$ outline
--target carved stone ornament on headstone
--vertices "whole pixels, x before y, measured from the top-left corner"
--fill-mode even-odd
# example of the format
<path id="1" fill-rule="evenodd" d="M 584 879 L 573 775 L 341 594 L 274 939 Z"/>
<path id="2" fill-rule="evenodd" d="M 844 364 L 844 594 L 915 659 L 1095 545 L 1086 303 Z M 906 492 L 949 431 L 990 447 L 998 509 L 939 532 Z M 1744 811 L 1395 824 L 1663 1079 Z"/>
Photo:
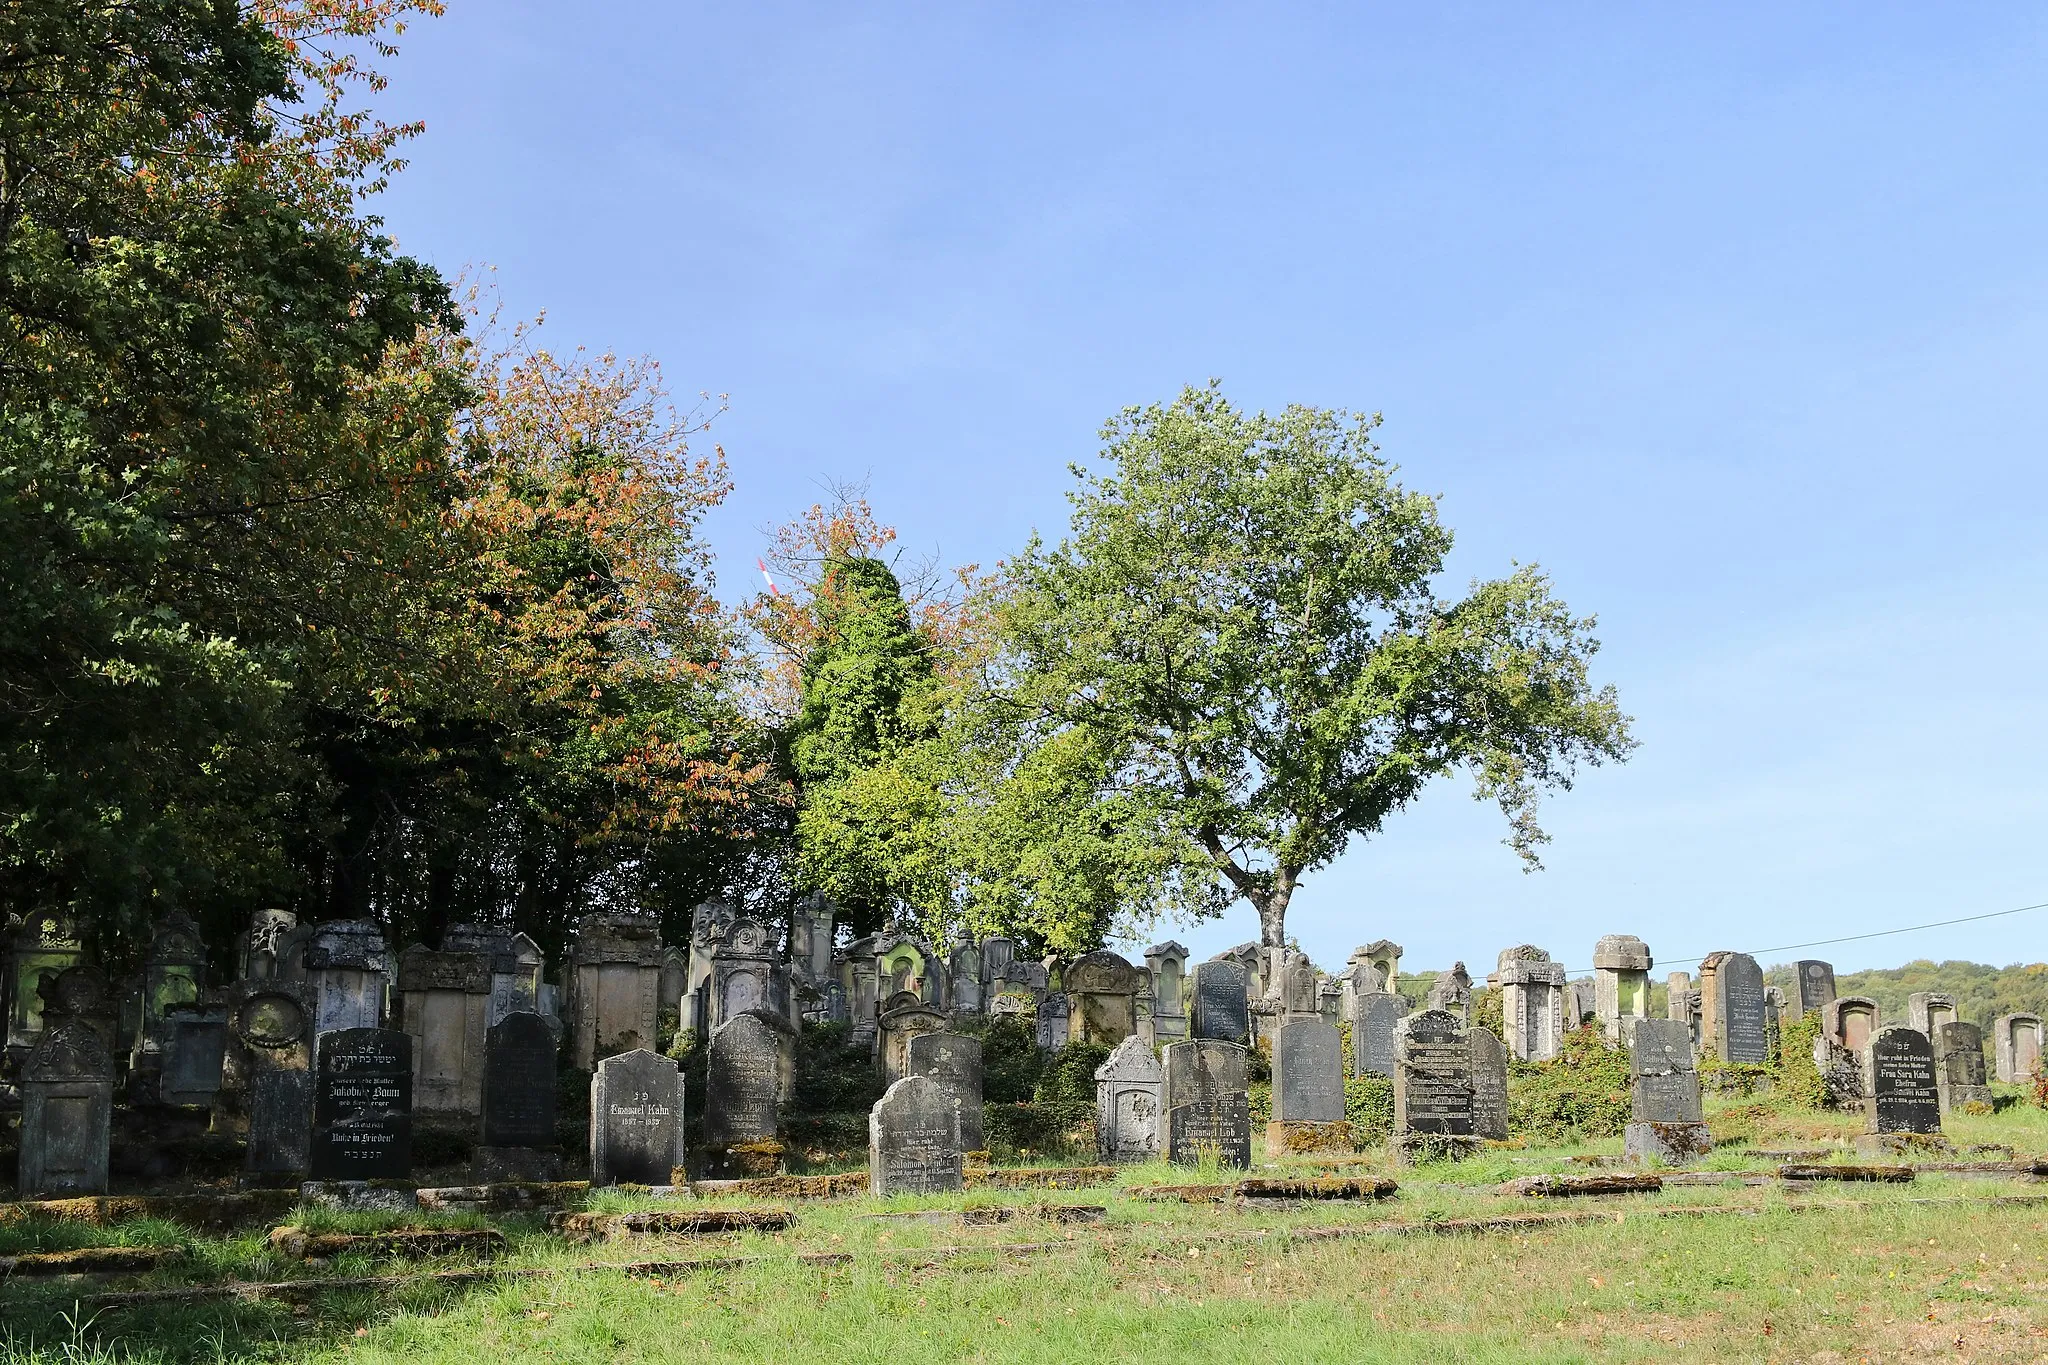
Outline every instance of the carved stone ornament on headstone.
<path id="1" fill-rule="evenodd" d="M 959 1107 L 960 1139 L 964 1152 L 983 1152 L 986 1148 L 983 1108 L 983 1065 L 981 1040 L 949 1032 L 930 1032 L 911 1037 L 907 1044 L 907 1073 L 928 1077 L 940 1085 Z"/>
<path id="2" fill-rule="evenodd" d="M 23 1064 L 17 1187 L 19 1198 L 34 1199 L 105 1193 L 107 1189 L 114 1067 L 105 1042 L 96 1030 L 76 1019 L 57 1022 L 44 1029 Z"/>
<path id="3" fill-rule="evenodd" d="M 964 1151 L 960 1131 L 960 1108 L 954 1096 L 930 1077 L 910 1074 L 893 1083 L 871 1110 L 869 1129 L 869 1192 L 873 1196 L 959 1192 L 964 1182 Z"/>
<path id="4" fill-rule="evenodd" d="M 669 1186 L 683 1155 L 684 1100 L 681 1075 L 675 1062 L 643 1048 L 601 1059 L 593 1075 L 590 1132 L 591 1185 L 631 1184 Z"/>
<path id="5" fill-rule="evenodd" d="M 404 1179 L 411 1171 L 412 1084 L 414 1075 L 413 1038 L 403 1031 L 387 1029 L 351 1029 L 320 1034 L 316 1040 L 313 1115 L 308 1171 L 315 1180 Z"/>
<path id="6" fill-rule="evenodd" d="M 1119 1044 L 1096 1072 L 1098 1156 L 1107 1164 L 1138 1163 L 1158 1158 L 1162 1151 L 1164 1071 L 1152 1048 L 1135 1035 Z"/>
<path id="7" fill-rule="evenodd" d="M 245 1168 L 250 1174 L 269 1175 L 304 1172 L 308 1166 L 312 1098 L 311 1055 L 312 1047 L 311 1012 L 297 984 L 279 981 L 248 992 L 234 1006 L 229 1022 L 237 1044 L 247 1121 Z"/>

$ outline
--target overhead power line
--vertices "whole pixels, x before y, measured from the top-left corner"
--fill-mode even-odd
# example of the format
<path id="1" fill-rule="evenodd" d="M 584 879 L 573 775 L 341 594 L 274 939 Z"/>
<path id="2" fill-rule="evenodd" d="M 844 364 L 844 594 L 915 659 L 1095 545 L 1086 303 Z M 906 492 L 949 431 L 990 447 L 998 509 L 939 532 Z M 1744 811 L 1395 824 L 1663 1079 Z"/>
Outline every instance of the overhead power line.
<path id="1" fill-rule="evenodd" d="M 1823 940 L 1744 951 L 1753 958 L 1771 954 L 1892 936 L 1929 929 L 2007 917 L 2033 911 L 2048 909 L 2048 901 L 2000 911 Z M 1669 960 L 1659 965 L 1692 965 L 1702 962 L 1706 954 L 1695 958 Z M 1594 970 L 1590 968 L 1573 968 L 1571 973 Z"/>

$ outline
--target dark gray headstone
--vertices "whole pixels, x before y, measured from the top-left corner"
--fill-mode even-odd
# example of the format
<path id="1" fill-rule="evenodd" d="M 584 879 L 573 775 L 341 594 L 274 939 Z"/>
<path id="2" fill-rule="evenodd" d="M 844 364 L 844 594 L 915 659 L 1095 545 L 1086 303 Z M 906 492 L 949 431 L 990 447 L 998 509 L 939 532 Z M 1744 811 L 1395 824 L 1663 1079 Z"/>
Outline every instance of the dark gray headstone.
<path id="1" fill-rule="evenodd" d="M 1247 976 L 1243 965 L 1232 961 L 1211 961 L 1197 964 L 1191 975 L 1191 1037 L 1197 1040 L 1209 1039 L 1247 1045 L 1250 1040 Z"/>
<path id="2" fill-rule="evenodd" d="M 1723 1061 L 1740 1064 L 1765 1064 L 1769 1058 L 1767 1037 L 1764 976 L 1755 959 L 1741 952 L 1723 955 L 1715 979 L 1715 988 L 1719 994 L 1721 1036 L 1716 1040 L 1723 1045 Z"/>
<path id="3" fill-rule="evenodd" d="M 1345 1116 L 1340 1030 L 1316 1017 L 1298 1017 L 1280 1025 L 1275 1037 L 1272 1068 L 1272 1117 L 1277 1123 L 1340 1123 Z"/>
<path id="4" fill-rule="evenodd" d="M 217 1006 L 185 1004 L 170 1006 L 163 1025 L 166 1038 L 162 1086 L 167 1103 L 209 1103 L 222 1084 L 223 1067 L 228 1039 L 227 1011 Z"/>
<path id="5" fill-rule="evenodd" d="M 1461 1018 L 1443 1010 L 1429 1010 L 1407 1017 L 1398 1035 L 1395 1080 L 1395 1129 L 1396 1133 L 1450 1136 L 1473 1136 L 1473 1093 L 1470 1049 Z"/>
<path id="6" fill-rule="evenodd" d="M 400 1030 L 360 1028 L 321 1033 L 316 1040 L 312 1134 L 309 1153 L 309 1172 L 315 1180 L 403 1179 L 410 1174 L 413 1066 L 412 1036 Z"/>
<path id="7" fill-rule="evenodd" d="M 1688 1023 L 1681 1021 L 1648 1019 L 1637 1021 L 1631 1046 L 1632 1092 L 1632 1119 L 1640 1123 L 1694 1123 L 1703 1121 L 1701 1095 Z"/>
<path id="8" fill-rule="evenodd" d="M 1800 960 L 1794 967 L 1797 983 L 1798 1014 L 1818 1013 L 1828 1001 L 1835 998 L 1837 993 L 1835 976 L 1831 963 L 1817 960 Z"/>
<path id="9" fill-rule="evenodd" d="M 1354 1073 L 1359 1076 L 1376 1075 L 1390 1078 L 1395 1074 L 1396 1035 L 1400 1022 L 1408 1013 L 1407 1003 L 1402 996 L 1389 992 L 1359 994 L 1353 997 L 1351 1018 Z"/>
<path id="10" fill-rule="evenodd" d="M 483 1143 L 491 1147 L 552 1147 L 556 1141 L 556 1123 L 558 1039 L 547 1020 L 535 1012 L 513 1011 L 488 1030 L 483 1091 Z"/>
<path id="11" fill-rule="evenodd" d="M 1486 1028 L 1473 1027 L 1467 1030 L 1467 1042 L 1471 1060 L 1472 1107 L 1472 1132 L 1474 1136 L 1503 1142 L 1508 1139 L 1507 1053 L 1503 1043 Z"/>
<path id="12" fill-rule="evenodd" d="M 272 1175 L 307 1171 L 313 1094 L 311 1013 L 302 992 L 292 983 L 282 982 L 248 993 L 233 1010 L 229 1024 L 246 1060 L 245 1080 L 248 1127 L 245 1149 L 245 1169 L 252 1174 Z"/>
<path id="13" fill-rule="evenodd" d="M 772 1140 L 778 1135 L 780 1103 L 788 1087 L 789 1033 L 759 1010 L 737 1014 L 720 1025 L 712 1035 L 708 1056 L 704 1110 L 705 1144 L 713 1149 Z"/>
<path id="14" fill-rule="evenodd" d="M 1151 1047 L 1135 1035 L 1121 1042 L 1096 1072 L 1098 1108 L 1097 1127 L 1099 1156 L 1107 1163 L 1141 1162 L 1157 1158 L 1162 1150 L 1164 1069 Z"/>
<path id="15" fill-rule="evenodd" d="M 869 1187 L 872 1195 L 949 1193 L 961 1190 L 964 1182 L 964 1150 L 960 1134 L 960 1106 L 946 1088 L 928 1076 L 910 1075 L 892 1084 L 870 1113 Z"/>
<path id="16" fill-rule="evenodd" d="M 674 1061 L 642 1048 L 602 1059 L 593 1075 L 590 1132 L 592 1186 L 628 1183 L 667 1187 L 682 1157 L 683 1095 L 680 1072 Z"/>
<path id="17" fill-rule="evenodd" d="M 1873 1133 L 1937 1133 L 1941 1131 L 1939 1097 L 1932 1046 L 1924 1034 L 1907 1026 L 1893 1025 L 1878 1029 L 1865 1052 L 1865 1074 L 1869 1131 Z"/>
<path id="18" fill-rule="evenodd" d="M 47 1024 L 22 1065 L 22 1107 L 17 1188 L 19 1197 L 28 1199 L 105 1193 L 108 1184 L 114 1065 L 102 1033 L 80 1019 L 51 1023 Z"/>
<path id="19" fill-rule="evenodd" d="M 1251 1137 L 1248 1096 L 1246 1047 L 1225 1041 L 1204 1039 L 1175 1044 L 1165 1050 L 1164 1097 L 1167 1109 L 1169 1159 L 1180 1164 L 1197 1164 L 1206 1152 L 1214 1152 L 1223 1166 L 1246 1169 L 1251 1163 Z"/>
<path id="20" fill-rule="evenodd" d="M 948 1032 L 922 1034 L 910 1040 L 908 1045 L 909 1073 L 933 1079 L 953 1098 L 959 1109 L 960 1135 L 963 1151 L 979 1152 L 986 1149 L 983 1108 L 983 1064 L 981 1040 Z"/>

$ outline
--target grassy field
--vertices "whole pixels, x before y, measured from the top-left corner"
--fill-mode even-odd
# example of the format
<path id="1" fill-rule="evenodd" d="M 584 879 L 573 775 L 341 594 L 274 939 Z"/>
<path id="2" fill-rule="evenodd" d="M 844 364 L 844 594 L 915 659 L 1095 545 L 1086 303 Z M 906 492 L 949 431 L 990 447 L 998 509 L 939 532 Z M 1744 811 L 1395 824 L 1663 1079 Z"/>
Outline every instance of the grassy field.
<path id="1" fill-rule="evenodd" d="M 2044 1360 L 2048 1351 L 2048 1192 L 2009 1180 L 1925 1174 L 1909 1185 L 1713 1185 L 1594 1200 L 1529 1200 L 1492 1189 L 1512 1176 L 1586 1169 L 1571 1158 L 1613 1150 L 1612 1142 L 1569 1148 L 1494 1151 L 1467 1163 L 1402 1171 L 1395 1200 L 1259 1211 L 1141 1200 L 1132 1188 L 1201 1176 L 1161 1165 L 1124 1171 L 1117 1189 L 795 1204 L 799 1222 L 787 1232 L 565 1246 L 535 1219 L 499 1219 L 513 1245 L 497 1264 L 544 1274 L 453 1289 L 417 1279 L 394 1290 L 272 1302 L 92 1310 L 74 1288 L 15 1281 L 0 1289 L 7 1362 L 284 1360 L 363 1364 L 484 1361 L 1185 1362 L 1457 1361 L 1765 1361 Z M 209 1239 L 161 1222 L 105 1229 L 41 1222 L 0 1229 L 0 1252 L 104 1242 L 181 1245 L 188 1254 L 137 1286 L 404 1272 L 410 1268 L 351 1256 L 317 1268 L 274 1258 L 261 1232 Z M 1753 1145 L 1827 1142 L 1855 1131 L 1854 1119 L 1826 1115 L 1780 1116 L 1727 1109 L 1718 1121 L 1756 1131 Z M 2048 1153 L 2048 1113 L 2012 1108 L 1999 1116 L 1953 1120 L 1951 1137 Z M 728 1268 L 629 1276 L 588 1263 L 752 1257 Z M 1589 1214 L 1597 1219 L 1447 1233 L 1461 1219 Z M 1072 1227 L 1033 1214 L 1040 1205 L 1103 1204 L 1104 1221 Z M 1015 1221 L 978 1227 L 951 1216 L 964 1206 L 1015 1205 Z M 399 1220 L 365 1215 L 308 1214 L 326 1225 L 365 1229 Z M 1770 1169 L 1733 1147 L 1715 1154 L 1713 1169 Z M 616 1210 L 653 1202 L 607 1191 L 595 1205 Z M 849 1258 L 830 1265 L 799 1260 L 814 1252 Z"/>

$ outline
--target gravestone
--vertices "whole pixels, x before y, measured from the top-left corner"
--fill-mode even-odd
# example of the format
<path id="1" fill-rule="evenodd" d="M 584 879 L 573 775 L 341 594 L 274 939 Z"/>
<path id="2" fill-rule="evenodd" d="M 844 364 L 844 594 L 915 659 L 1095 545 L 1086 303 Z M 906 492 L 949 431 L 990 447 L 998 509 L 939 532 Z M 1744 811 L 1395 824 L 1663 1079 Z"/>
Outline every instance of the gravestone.
<path id="1" fill-rule="evenodd" d="M 1471 979 L 1464 963 L 1456 962 L 1451 970 L 1439 974 L 1426 994 L 1425 1010 L 1451 1013 L 1456 1016 L 1461 1024 L 1470 1021 Z"/>
<path id="2" fill-rule="evenodd" d="M 1157 1158 L 1162 1150 L 1164 1071 L 1151 1046 L 1134 1036 L 1119 1044 L 1096 1072 L 1098 1109 L 1097 1120 L 1098 1155 L 1103 1162 L 1113 1164 L 1139 1163 Z"/>
<path id="3" fill-rule="evenodd" d="M 1242 965 L 1232 961 L 1213 960 L 1196 965 L 1192 972 L 1192 1003 L 1191 1026 L 1193 1039 L 1223 1041 L 1242 1045 L 1250 1042 L 1247 975 Z"/>
<path id="4" fill-rule="evenodd" d="M 1118 954 L 1106 951 L 1088 952 L 1067 967 L 1062 977 L 1062 990 L 1072 1003 L 1070 1040 L 1113 1046 L 1134 1034 L 1137 1026 L 1136 999 L 1141 990 L 1143 972 Z"/>
<path id="5" fill-rule="evenodd" d="M 1283 1019 L 1301 1019 L 1320 1015 L 1320 983 L 1313 963 L 1305 953 L 1285 950 L 1285 960 L 1277 972 L 1278 997 Z"/>
<path id="6" fill-rule="evenodd" d="M 284 935 L 298 927 L 297 915 L 289 911 L 272 909 L 253 912 L 248 929 L 236 935 L 236 979 L 242 981 L 261 981 L 274 979 L 277 975 L 279 943 Z"/>
<path id="7" fill-rule="evenodd" d="M 80 1020 L 61 1020 L 42 1028 L 22 1067 L 17 1192 L 21 1199 L 55 1198 L 104 1193 L 107 1189 L 113 1088 L 113 1063 L 103 1036 Z"/>
<path id="8" fill-rule="evenodd" d="M 913 992 L 905 990 L 893 997 L 878 1017 L 875 1051 L 884 1088 L 908 1074 L 908 1042 L 919 1034 L 945 1031 L 949 1021 L 944 1012 L 923 1002 Z M 1043 1031 L 1046 1023 L 1041 1015 L 1040 1026 Z"/>
<path id="9" fill-rule="evenodd" d="M 1398 964 L 1404 950 L 1401 946 L 1383 938 L 1354 949 L 1349 961 L 1368 964 L 1378 973 L 1381 990 L 1398 995 Z"/>
<path id="10" fill-rule="evenodd" d="M 1397 1031 L 1394 1130 L 1392 1144 L 1397 1158 L 1409 1162 L 1422 1155 L 1457 1156 L 1477 1145 L 1473 1124 L 1473 1083 L 1470 1046 L 1460 1017 L 1445 1010 L 1427 1010 L 1405 1018 Z"/>
<path id="11" fill-rule="evenodd" d="M 1959 1018 L 1954 997 L 1944 992 L 1914 992 L 1907 996 L 1907 1024 L 1932 1040 L 1936 1038 L 1942 1026 Z"/>
<path id="12" fill-rule="evenodd" d="M 998 936 L 984 940 L 981 945 L 981 976 L 983 998 L 992 1000 L 1012 963 L 1016 960 L 1016 946 L 1014 940 Z"/>
<path id="13" fill-rule="evenodd" d="M 373 920 L 332 921 L 296 931 L 298 962 L 278 964 L 281 976 L 304 980 L 310 1002 L 309 1038 L 326 1032 L 383 1026 L 392 962 L 381 930 Z"/>
<path id="14" fill-rule="evenodd" d="M 1054 991 L 1039 1001 L 1036 1011 L 1036 1045 L 1041 1052 L 1052 1052 L 1065 1045 L 1068 1039 L 1071 1026 L 1071 1001 L 1066 994 Z"/>
<path id="15" fill-rule="evenodd" d="M 413 1038 L 404 1031 L 366 1028 L 322 1033 L 316 1039 L 312 1130 L 309 1154 L 309 1173 L 314 1180 L 403 1180 L 411 1171 L 412 1088 L 414 1077 Z"/>
<path id="16" fill-rule="evenodd" d="M 54 976 L 84 961 L 83 942 L 74 923 L 65 914 L 31 914 L 9 925 L 4 985 L 6 996 L 6 1047 L 20 1057 L 35 1044 L 42 1030 L 43 995 L 40 989 L 44 976 Z"/>
<path id="17" fill-rule="evenodd" d="M 1548 1061 L 1561 1051 L 1566 1030 L 1577 1025 L 1575 1002 L 1568 1004 L 1565 967 L 1531 944 L 1504 950 L 1497 958 L 1497 976 L 1501 991 L 1506 1046 L 1519 1058 L 1530 1061 Z"/>
<path id="18" fill-rule="evenodd" d="M 1982 1034 L 1976 1025 L 1961 1020 L 1943 1024 L 1933 1041 L 1942 1109 L 1944 1113 L 1964 1112 L 1969 1105 L 1991 1106 L 1993 1098 L 1988 1084 Z"/>
<path id="19" fill-rule="evenodd" d="M 1406 1000 L 1387 991 L 1353 995 L 1351 1017 L 1354 1074 L 1361 1077 L 1372 1075 L 1392 1078 L 1396 1071 L 1396 1035 L 1401 1021 L 1408 1013 Z"/>
<path id="20" fill-rule="evenodd" d="M 590 1182 L 593 1187 L 627 1183 L 669 1187 L 683 1154 L 684 1095 L 677 1063 L 643 1048 L 601 1059 L 593 1075 L 590 1129 Z"/>
<path id="21" fill-rule="evenodd" d="M 196 923 L 184 913 L 174 912 L 155 924 L 145 963 L 139 1027 L 131 1041 L 131 1098 L 136 1088 L 136 1078 L 144 1072 L 154 1073 L 155 1086 L 161 1087 L 162 1055 L 169 1040 L 166 1022 L 170 1009 L 198 1001 L 204 978 L 205 951 Z"/>
<path id="22" fill-rule="evenodd" d="M 1793 965 L 1797 982 L 1797 1012 L 1799 1016 L 1821 1011 L 1829 1001 L 1836 997 L 1837 991 L 1834 971 L 1830 963 L 1817 960 L 1801 960 Z"/>
<path id="23" fill-rule="evenodd" d="M 679 1004 L 678 1031 L 692 1033 L 700 1046 L 707 1044 L 712 1027 L 713 1006 L 711 984 L 713 959 L 719 937 L 740 911 L 726 897 L 713 897 L 693 907 L 683 990 Z M 669 955 L 665 948 L 662 955 L 665 974 Z"/>
<path id="24" fill-rule="evenodd" d="M 960 1107 L 953 1095 L 930 1077 L 910 1074 L 894 1082 L 870 1111 L 869 1193 L 874 1196 L 947 1193 L 961 1191 L 964 1183 L 964 1151 L 960 1131 Z"/>
<path id="25" fill-rule="evenodd" d="M 44 979 L 46 994 L 44 1012 L 46 1028 L 61 1020 L 74 1020 L 85 1023 L 96 1031 L 111 1052 L 115 1050 L 120 1033 L 119 1010 L 113 987 L 104 971 L 92 963 L 79 963 Z"/>
<path id="26" fill-rule="evenodd" d="M 591 1070 L 602 1057 L 658 1046 L 658 1000 L 664 948 L 657 919 L 650 915 L 619 912 L 588 915 L 579 920 L 569 968 L 569 1005 L 573 1063 L 578 1070 Z"/>
<path id="27" fill-rule="evenodd" d="M 536 1012 L 515 1010 L 488 1030 L 482 1096 L 482 1144 L 475 1155 L 479 1179 L 549 1179 L 549 1169 L 559 1164 L 553 1153 L 558 1144 L 556 1131 L 558 1040 L 548 1021 Z"/>
<path id="28" fill-rule="evenodd" d="M 1466 1032 L 1471 1061 L 1472 1095 L 1472 1133 L 1477 1138 L 1504 1142 L 1508 1140 L 1508 1123 L 1507 1052 L 1502 1042 L 1484 1027 L 1474 1026 Z"/>
<path id="29" fill-rule="evenodd" d="M 1851 1054 L 1860 1054 L 1881 1025 L 1882 1021 L 1878 1003 L 1869 998 L 1853 996 L 1843 997 L 1832 997 L 1822 1008 L 1821 1036 L 1825 1041 Z"/>
<path id="30" fill-rule="evenodd" d="M 877 1034 L 879 1006 L 879 974 L 874 954 L 875 936 L 866 936 L 855 940 L 847 946 L 840 963 L 841 985 L 845 995 L 851 1024 L 850 1042 L 873 1042 Z"/>
<path id="31" fill-rule="evenodd" d="M 537 944 L 527 934 L 514 932 L 508 927 L 461 923 L 448 926 L 442 937 L 442 950 L 447 953 L 482 954 L 489 963 L 489 985 L 485 1024 L 487 1030 L 514 1012 L 539 1012 L 539 996 L 545 960 Z"/>
<path id="32" fill-rule="evenodd" d="M 794 1084 L 794 1032 L 781 1014 L 757 1008 L 728 1018 L 713 1032 L 708 1053 L 704 1105 L 705 1174 L 714 1178 L 769 1175 L 780 1167 L 783 1150 L 778 1138 L 780 1111 Z"/>
<path id="33" fill-rule="evenodd" d="M 488 951 L 435 951 L 416 944 L 400 954 L 397 977 L 403 1030 L 413 1038 L 412 1055 L 415 1068 L 411 1097 L 420 1114 L 471 1117 L 480 1115 L 492 978 L 492 957 Z"/>
<path id="34" fill-rule="evenodd" d="M 312 1041 L 311 1011 L 301 986 L 280 979 L 242 992 L 229 1017 L 234 1043 L 229 1059 L 237 1069 L 247 1128 L 244 1169 L 257 1177 L 301 1173 L 307 1170 L 313 1093 L 311 1070 Z"/>
<path id="35" fill-rule="evenodd" d="M 1893 1025 L 1878 1029 L 1865 1051 L 1865 1084 L 1869 1134 L 1938 1134 L 1941 1129 L 1939 1096 L 1932 1045 L 1924 1034 L 1907 1026 Z"/>
<path id="36" fill-rule="evenodd" d="M 901 993 L 913 993 L 923 1004 L 939 1005 L 937 984 L 928 968 L 929 954 L 922 944 L 906 935 L 890 934 L 880 939 L 876 951 L 879 997 L 885 1001 Z"/>
<path id="37" fill-rule="evenodd" d="M 2039 1016 L 2028 1013 L 2013 1013 L 2000 1016 L 1993 1021 L 1993 1051 L 1996 1079 L 2002 1083 L 2020 1085 L 2029 1084 L 2039 1071 L 2043 1036 L 2042 1022 Z"/>
<path id="38" fill-rule="evenodd" d="M 1346 1118 L 1340 1031 L 1317 1016 L 1292 1016 L 1280 1025 L 1275 1035 L 1272 1060 L 1272 1119 L 1266 1130 L 1268 1155 L 1329 1151 L 1349 1152 L 1353 1147 L 1351 1127 Z"/>
<path id="39" fill-rule="evenodd" d="M 1199 1164 L 1204 1154 L 1213 1152 L 1221 1165 L 1239 1170 L 1251 1166 L 1251 1146 L 1246 1047 L 1222 1040 L 1199 1039 L 1171 1045 L 1165 1050 L 1163 1096 L 1167 1111 L 1167 1146 L 1170 1160 L 1178 1164 Z"/>
<path id="40" fill-rule="evenodd" d="M 229 1040 L 228 1012 L 218 1004 L 189 1003 L 168 1008 L 162 1028 L 165 1036 L 160 1094 L 164 1104 L 211 1106 L 222 1084 L 224 1059 Z"/>
<path id="41" fill-rule="evenodd" d="M 713 942 L 708 992 L 711 1008 L 708 1026 L 713 1032 L 727 1020 L 751 1010 L 763 1010 L 789 1017 L 787 968 L 778 961 L 766 924 L 742 914 L 724 924 Z"/>
<path id="42" fill-rule="evenodd" d="M 1174 940 L 1146 948 L 1144 956 L 1151 978 L 1153 1001 L 1153 1027 L 1156 1037 L 1172 1041 L 1189 1037 L 1188 1009 L 1185 994 L 1187 949 Z"/>
<path id="43" fill-rule="evenodd" d="M 1624 1132 L 1624 1151 L 1632 1161 L 1680 1165 L 1711 1150 L 1712 1140 L 1703 1119 L 1700 1086 L 1689 1027 L 1680 1020 L 1642 1020 L 1635 1024 L 1630 1049 L 1631 1071 L 1631 1119 Z"/>
<path id="44" fill-rule="evenodd" d="M 986 1149 L 983 1108 L 983 1064 L 981 1040 L 952 1032 L 931 1032 L 909 1038 L 907 1045 L 907 1063 L 909 1074 L 926 1077 L 939 1085 L 953 1100 L 959 1111 L 959 1139 L 963 1152 L 983 1153 Z"/>
<path id="45" fill-rule="evenodd" d="M 974 943 L 962 941 L 955 944 L 947 961 L 948 990 L 947 1005 L 956 1014 L 977 1015 L 985 1012 L 986 1002 L 981 983 L 981 951 Z"/>
<path id="46" fill-rule="evenodd" d="M 1707 1045 L 1724 1063 L 1762 1065 L 1769 1060 L 1765 1012 L 1765 985 L 1762 971 L 1750 955 L 1723 951 L 1710 954 L 1701 964 L 1701 1029 Z"/>
<path id="47" fill-rule="evenodd" d="M 1594 951 L 1594 1013 L 1608 1042 L 1625 1046 L 1634 1020 L 1650 1017 L 1649 974 L 1655 963 L 1646 942 L 1634 935 L 1610 934 L 1597 940 Z"/>

